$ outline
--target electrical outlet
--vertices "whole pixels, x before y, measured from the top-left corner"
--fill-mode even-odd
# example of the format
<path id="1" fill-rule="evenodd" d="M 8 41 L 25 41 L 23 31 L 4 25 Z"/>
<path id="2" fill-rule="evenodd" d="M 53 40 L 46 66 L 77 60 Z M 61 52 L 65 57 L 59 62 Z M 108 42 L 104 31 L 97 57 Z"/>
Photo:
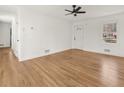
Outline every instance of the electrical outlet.
<path id="1" fill-rule="evenodd" d="M 104 49 L 104 52 L 110 52 L 110 49 Z"/>
<path id="2" fill-rule="evenodd" d="M 47 49 L 43 52 L 48 53 L 50 52 L 50 49 Z"/>

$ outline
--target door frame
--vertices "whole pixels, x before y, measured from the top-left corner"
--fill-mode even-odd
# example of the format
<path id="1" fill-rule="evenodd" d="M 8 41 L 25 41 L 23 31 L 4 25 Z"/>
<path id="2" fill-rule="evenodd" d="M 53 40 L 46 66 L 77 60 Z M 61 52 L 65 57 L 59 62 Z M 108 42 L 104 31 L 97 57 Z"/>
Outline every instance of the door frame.
<path id="1" fill-rule="evenodd" d="M 12 26 L 10 29 L 10 48 L 12 48 Z"/>

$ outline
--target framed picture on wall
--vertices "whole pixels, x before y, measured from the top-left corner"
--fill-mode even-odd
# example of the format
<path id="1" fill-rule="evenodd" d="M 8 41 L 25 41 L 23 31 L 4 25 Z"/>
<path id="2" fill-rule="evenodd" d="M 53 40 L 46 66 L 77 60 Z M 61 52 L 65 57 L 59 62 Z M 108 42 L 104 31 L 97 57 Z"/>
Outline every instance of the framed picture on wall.
<path id="1" fill-rule="evenodd" d="M 117 26 L 116 28 L 117 24 L 115 23 L 107 23 L 109 24 L 104 24 L 103 27 L 103 40 L 107 43 L 116 43 L 117 41 Z"/>

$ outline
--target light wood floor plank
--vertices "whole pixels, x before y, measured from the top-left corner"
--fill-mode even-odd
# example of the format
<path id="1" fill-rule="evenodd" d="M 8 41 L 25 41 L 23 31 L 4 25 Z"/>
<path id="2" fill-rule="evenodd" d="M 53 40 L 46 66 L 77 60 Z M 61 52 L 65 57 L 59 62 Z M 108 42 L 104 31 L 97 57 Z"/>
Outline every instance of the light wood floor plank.
<path id="1" fill-rule="evenodd" d="M 73 49 L 54 54 L 29 60 L 22 62 L 18 62 L 17 58 L 13 55 L 12 50 L 9 48 L 3 48 L 1 49 L 0 50 L 0 86 L 11 87 L 15 86 L 24 87 L 31 87 L 29 86 L 36 87 L 81 87 L 90 86 L 94 87 L 103 86 L 112 86 L 110 87 L 117 86 L 124 86 L 124 58 L 121 57 L 111 56 L 100 54 L 89 52 L 84 51 L 76 49 Z"/>

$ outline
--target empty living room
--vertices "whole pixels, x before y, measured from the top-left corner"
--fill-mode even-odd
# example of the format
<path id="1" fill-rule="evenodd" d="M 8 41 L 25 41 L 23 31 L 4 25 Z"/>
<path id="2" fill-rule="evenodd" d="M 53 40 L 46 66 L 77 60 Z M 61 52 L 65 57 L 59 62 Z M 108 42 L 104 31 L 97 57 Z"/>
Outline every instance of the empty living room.
<path id="1" fill-rule="evenodd" d="M 0 87 L 124 87 L 124 25 L 124 5 L 0 5 Z"/>

